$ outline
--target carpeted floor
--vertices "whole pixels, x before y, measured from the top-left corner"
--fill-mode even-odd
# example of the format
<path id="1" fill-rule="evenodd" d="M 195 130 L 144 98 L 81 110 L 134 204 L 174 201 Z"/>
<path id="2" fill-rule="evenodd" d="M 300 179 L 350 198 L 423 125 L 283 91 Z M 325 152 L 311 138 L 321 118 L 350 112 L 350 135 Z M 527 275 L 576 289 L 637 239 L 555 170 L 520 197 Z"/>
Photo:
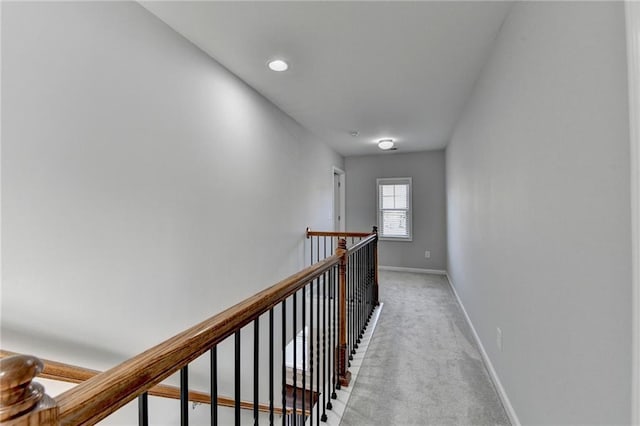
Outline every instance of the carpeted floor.
<path id="1" fill-rule="evenodd" d="M 341 426 L 386 425 L 510 425 L 509 420 L 487 372 L 464 316 L 444 276 L 380 271 L 380 299 L 385 304 L 341 422 Z"/>

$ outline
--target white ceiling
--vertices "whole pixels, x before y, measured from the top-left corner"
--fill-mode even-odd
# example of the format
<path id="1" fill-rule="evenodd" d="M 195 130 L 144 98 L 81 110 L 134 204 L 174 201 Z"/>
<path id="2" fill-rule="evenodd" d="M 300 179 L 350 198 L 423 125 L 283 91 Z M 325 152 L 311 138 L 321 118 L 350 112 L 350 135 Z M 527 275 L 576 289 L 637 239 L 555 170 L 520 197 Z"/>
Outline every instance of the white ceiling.
<path id="1" fill-rule="evenodd" d="M 445 1 L 441 2 L 310 2 L 228 2 L 142 1 L 142 5 L 214 58 L 343 155 L 347 156 L 377 153 L 376 140 L 390 137 L 397 141 L 398 153 L 441 148 L 445 146 L 510 7 L 511 3 L 478 1 L 462 2 Z M 267 60 L 279 56 L 289 62 L 290 70 L 276 74 L 266 67 Z M 360 131 L 358 137 L 349 135 L 352 130 Z"/>

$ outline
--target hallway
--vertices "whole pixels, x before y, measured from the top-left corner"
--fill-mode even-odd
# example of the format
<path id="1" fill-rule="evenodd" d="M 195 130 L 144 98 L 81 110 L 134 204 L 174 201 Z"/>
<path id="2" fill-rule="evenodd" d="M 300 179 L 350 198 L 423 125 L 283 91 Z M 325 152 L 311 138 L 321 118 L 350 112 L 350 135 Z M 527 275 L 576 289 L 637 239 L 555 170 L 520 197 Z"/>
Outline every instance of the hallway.
<path id="1" fill-rule="evenodd" d="M 380 299 L 384 305 L 341 423 L 344 426 L 373 425 L 509 425 L 509 421 L 492 383 L 462 312 L 444 276 L 380 271 Z"/>

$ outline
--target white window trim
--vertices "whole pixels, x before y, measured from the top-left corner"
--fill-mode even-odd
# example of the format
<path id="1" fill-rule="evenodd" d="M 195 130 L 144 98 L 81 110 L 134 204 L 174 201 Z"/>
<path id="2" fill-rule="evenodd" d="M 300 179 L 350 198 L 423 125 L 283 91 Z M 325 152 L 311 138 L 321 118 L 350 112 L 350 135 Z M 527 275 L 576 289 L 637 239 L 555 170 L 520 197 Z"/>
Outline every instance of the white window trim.
<path id="1" fill-rule="evenodd" d="M 377 222 L 380 236 L 378 240 L 385 241 L 409 242 L 413 241 L 412 214 L 413 207 L 412 198 L 412 177 L 399 177 L 395 178 L 376 178 L 376 192 Z M 385 237 L 381 235 L 383 230 L 382 223 L 382 219 L 380 201 L 380 185 L 404 184 L 408 184 L 408 194 L 407 223 L 408 237 L 391 237 L 389 236 Z"/>

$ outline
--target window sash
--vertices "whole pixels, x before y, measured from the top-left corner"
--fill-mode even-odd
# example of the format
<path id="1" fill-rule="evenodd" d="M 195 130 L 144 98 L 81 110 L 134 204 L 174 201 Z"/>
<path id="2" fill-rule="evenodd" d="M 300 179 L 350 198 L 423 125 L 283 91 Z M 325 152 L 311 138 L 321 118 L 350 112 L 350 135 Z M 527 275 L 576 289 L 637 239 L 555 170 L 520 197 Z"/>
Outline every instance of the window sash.
<path id="1" fill-rule="evenodd" d="M 411 178 L 377 178 L 378 204 L 378 222 L 379 236 L 384 239 L 407 240 L 412 240 L 411 218 L 412 214 L 411 207 Z"/>

